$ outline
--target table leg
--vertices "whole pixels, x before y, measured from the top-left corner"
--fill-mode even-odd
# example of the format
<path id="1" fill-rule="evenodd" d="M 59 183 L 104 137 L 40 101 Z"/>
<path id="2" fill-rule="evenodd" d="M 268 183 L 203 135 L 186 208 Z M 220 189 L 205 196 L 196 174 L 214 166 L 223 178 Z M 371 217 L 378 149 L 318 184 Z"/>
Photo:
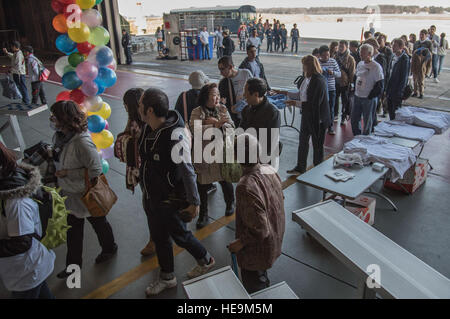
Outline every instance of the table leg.
<path id="1" fill-rule="evenodd" d="M 387 201 L 392 207 L 393 207 L 394 211 L 398 211 L 398 209 L 397 207 L 390 198 L 385 195 L 381 193 L 368 190 L 368 191 L 363 192 L 367 194 L 372 194 L 380 197 Z"/>
<path id="2" fill-rule="evenodd" d="M 18 142 L 20 149 L 21 152 L 24 152 L 26 148 L 25 144 L 21 131 L 16 115 L 9 115 L 9 121 L 11 125 L 13 132 Z"/>
<path id="3" fill-rule="evenodd" d="M 367 299 L 375 299 L 376 297 L 376 293 L 374 289 L 369 289 L 367 286 L 367 278 L 362 278 L 358 283 L 358 295 L 362 297 L 360 298 Z"/>

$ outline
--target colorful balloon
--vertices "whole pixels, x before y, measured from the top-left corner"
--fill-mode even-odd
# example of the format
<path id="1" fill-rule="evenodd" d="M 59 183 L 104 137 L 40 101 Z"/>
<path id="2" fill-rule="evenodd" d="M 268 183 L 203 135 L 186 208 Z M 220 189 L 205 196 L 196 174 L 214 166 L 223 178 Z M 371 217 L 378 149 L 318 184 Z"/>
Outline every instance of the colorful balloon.
<path id="1" fill-rule="evenodd" d="M 106 124 L 105 119 L 98 115 L 92 115 L 87 118 L 88 122 L 88 129 L 93 133 L 98 133 L 102 132 L 105 128 Z"/>
<path id="2" fill-rule="evenodd" d="M 59 93 L 56 98 L 56 102 L 61 101 L 66 101 L 70 100 L 70 93 L 72 92 L 68 91 L 63 91 Z"/>
<path id="3" fill-rule="evenodd" d="M 105 86 L 104 88 L 101 84 L 100 86 L 96 81 L 97 87 L 98 85 L 98 90 L 97 95 L 100 95 L 104 93 L 105 91 Z M 95 83 L 95 80 L 94 81 Z"/>
<path id="4" fill-rule="evenodd" d="M 107 130 L 104 130 L 99 133 L 92 133 L 91 136 L 94 143 L 97 147 L 101 149 L 105 149 L 109 147 L 113 144 L 114 140 L 114 138 L 111 132 Z"/>
<path id="5" fill-rule="evenodd" d="M 83 103 L 86 98 L 86 97 L 80 89 L 76 89 L 70 92 L 70 99 L 80 105 Z"/>
<path id="6" fill-rule="evenodd" d="M 67 34 L 63 34 L 65 35 L 60 35 L 56 40 L 56 45 L 57 49 L 66 55 L 69 55 L 73 53 L 78 52 L 78 50 L 75 42 L 71 40 Z"/>
<path id="7" fill-rule="evenodd" d="M 71 4 L 71 5 L 66 6 L 64 10 L 64 14 L 67 20 L 67 24 L 69 28 L 74 27 L 78 27 L 73 25 L 81 21 L 81 20 L 83 12 L 79 6 L 75 4 Z"/>
<path id="8" fill-rule="evenodd" d="M 95 5 L 99 5 L 103 0 L 96 0 L 96 1 Z"/>
<path id="9" fill-rule="evenodd" d="M 89 42 L 94 45 L 97 46 L 102 46 L 107 45 L 110 39 L 110 35 L 108 31 L 103 27 L 101 26 L 97 26 L 99 27 L 92 28 L 90 33 Z"/>
<path id="10" fill-rule="evenodd" d="M 90 38 L 91 33 L 89 27 L 83 23 L 80 22 L 80 24 L 79 28 L 69 28 L 68 30 L 68 34 L 71 40 L 72 40 L 77 43 L 82 43 L 88 41 Z"/>
<path id="11" fill-rule="evenodd" d="M 110 167 L 108 162 L 104 159 L 102 159 L 102 172 L 103 174 L 107 174 L 107 171 L 108 173 Z"/>
<path id="12" fill-rule="evenodd" d="M 59 14 L 55 16 L 52 22 L 52 24 L 55 30 L 60 33 L 64 33 L 68 32 L 68 29 L 66 17 L 62 14 Z"/>
<path id="13" fill-rule="evenodd" d="M 59 13 L 64 13 L 65 5 L 65 4 L 61 2 L 56 0 L 52 0 L 51 5 L 52 8 L 56 13 L 61 14 Z"/>
<path id="14" fill-rule="evenodd" d="M 117 63 L 114 59 L 113 62 L 109 65 L 106 67 L 114 71 L 118 70 L 117 69 Z"/>
<path id="15" fill-rule="evenodd" d="M 87 81 L 89 82 L 84 82 L 81 87 L 82 92 L 87 96 L 93 96 L 97 95 L 98 89 L 98 87 L 96 83 L 92 81 Z"/>
<path id="16" fill-rule="evenodd" d="M 101 14 L 96 10 L 94 9 L 89 9 L 84 11 L 82 16 L 81 21 L 91 28 L 93 28 L 101 25 L 103 21 Z"/>
<path id="17" fill-rule="evenodd" d="M 60 2 L 66 5 L 73 4 L 75 3 L 75 0 L 57 0 Z"/>
<path id="18" fill-rule="evenodd" d="M 94 113 L 100 111 L 103 105 L 103 101 L 101 97 L 99 96 L 93 96 L 91 97 L 87 97 L 83 104 L 84 107 L 90 112 Z"/>
<path id="19" fill-rule="evenodd" d="M 111 112 L 111 108 L 108 103 L 103 102 L 100 110 L 96 112 L 89 112 L 88 115 L 98 115 L 105 119 L 106 120 L 110 117 L 112 110 Z"/>
<path id="20" fill-rule="evenodd" d="M 76 72 L 69 72 L 65 74 L 64 74 L 62 78 L 62 83 L 65 88 L 70 90 L 74 90 L 80 87 L 83 83 L 78 77 L 76 74 Z"/>
<path id="21" fill-rule="evenodd" d="M 72 66 L 70 64 L 68 65 L 64 68 L 64 74 L 68 73 L 69 72 L 74 72 L 76 69 Z"/>
<path id="22" fill-rule="evenodd" d="M 110 159 L 110 158 L 114 157 L 114 144 L 108 148 L 104 149 L 101 151 L 102 155 L 102 158 L 106 160 L 106 159 Z M 107 130 L 106 126 L 105 129 Z"/>
<path id="23" fill-rule="evenodd" d="M 84 42 L 82 43 L 77 44 L 77 48 L 79 52 L 79 53 L 87 55 L 91 52 L 91 50 L 95 48 L 96 47 L 88 42 Z"/>
<path id="24" fill-rule="evenodd" d="M 111 64 L 114 60 L 114 56 L 112 51 L 109 47 L 103 46 L 102 47 L 98 47 L 98 49 L 96 51 L 96 58 L 97 64 L 101 67 L 105 67 Z"/>
<path id="25" fill-rule="evenodd" d="M 96 1 L 94 0 L 76 0 L 76 3 L 84 10 L 92 8 L 94 6 Z"/>
<path id="26" fill-rule="evenodd" d="M 73 53 L 69 56 L 69 60 L 68 60 L 70 65 L 75 68 L 81 63 L 84 62 L 85 58 L 85 56 L 79 53 Z"/>
<path id="27" fill-rule="evenodd" d="M 105 129 L 108 130 L 109 130 L 109 123 L 106 119 L 105 122 L 106 122 Z"/>
<path id="28" fill-rule="evenodd" d="M 89 82 L 95 80 L 95 79 L 98 75 L 98 67 L 93 64 L 87 61 L 84 61 L 77 66 L 76 71 L 78 77 L 84 82 Z"/>
<path id="29" fill-rule="evenodd" d="M 58 59 L 55 64 L 55 70 L 57 74 L 61 77 L 63 77 L 64 73 L 64 71 L 65 67 L 69 65 L 68 58 L 68 56 L 63 56 Z"/>
<path id="30" fill-rule="evenodd" d="M 100 85 L 105 88 L 107 88 L 111 87 L 116 83 L 117 79 L 116 73 L 112 70 L 108 68 L 101 67 L 98 71 L 98 75 L 95 81 L 98 85 Z"/>

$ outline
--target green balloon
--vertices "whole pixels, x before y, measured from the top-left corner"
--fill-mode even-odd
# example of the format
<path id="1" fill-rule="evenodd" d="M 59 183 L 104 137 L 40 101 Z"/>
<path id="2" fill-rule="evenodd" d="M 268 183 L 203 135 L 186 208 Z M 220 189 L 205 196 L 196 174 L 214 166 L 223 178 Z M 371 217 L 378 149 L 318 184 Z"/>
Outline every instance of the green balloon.
<path id="1" fill-rule="evenodd" d="M 68 65 L 65 67 L 63 73 L 64 71 L 64 75 L 65 74 L 69 72 L 76 72 L 76 68 L 69 64 L 70 65 Z"/>
<path id="2" fill-rule="evenodd" d="M 96 46 L 103 46 L 108 44 L 110 39 L 110 35 L 108 31 L 104 27 L 100 26 L 93 28 L 91 28 L 91 31 L 89 39 L 89 43 L 90 43 Z"/>
<path id="3" fill-rule="evenodd" d="M 81 63 L 85 61 L 85 56 L 79 53 L 73 53 L 69 56 L 68 60 L 70 65 L 75 68 Z"/>
<path id="4" fill-rule="evenodd" d="M 102 162 L 102 170 L 103 174 L 107 174 L 107 171 L 108 173 L 110 167 L 108 162 L 107 161 L 103 159 Z"/>
<path id="5" fill-rule="evenodd" d="M 103 0 L 96 0 L 96 1 L 95 5 L 99 5 Z"/>

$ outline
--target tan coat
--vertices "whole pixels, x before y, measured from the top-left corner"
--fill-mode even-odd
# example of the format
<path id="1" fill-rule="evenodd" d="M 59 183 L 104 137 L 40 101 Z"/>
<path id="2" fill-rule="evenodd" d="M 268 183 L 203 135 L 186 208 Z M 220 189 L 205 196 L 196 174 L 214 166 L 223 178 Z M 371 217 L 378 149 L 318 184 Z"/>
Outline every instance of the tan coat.
<path id="1" fill-rule="evenodd" d="M 341 78 L 337 79 L 338 84 L 342 87 L 346 87 L 350 85 L 353 81 L 353 80 L 355 73 L 355 69 L 356 67 L 354 58 L 348 53 L 346 58 L 344 61 L 343 65 L 347 71 L 344 71 L 341 67 Z M 349 74 L 347 74 L 347 72 L 348 70 Z"/>
<path id="2" fill-rule="evenodd" d="M 221 172 L 221 163 L 211 163 L 211 164 L 203 162 L 201 163 L 194 163 L 194 167 L 196 171 L 199 184 L 208 184 L 219 181 L 223 180 Z M 197 107 L 192 111 L 189 126 L 195 140 L 194 125 L 194 121 L 199 120 L 203 122 L 206 118 L 206 114 L 202 109 L 202 107 Z M 226 123 L 222 127 L 222 131 L 225 133 L 226 128 L 234 128 L 234 124 L 226 107 L 220 104 L 219 109 L 219 120 L 226 119 Z M 212 142 L 207 140 L 202 139 L 202 155 L 206 146 Z M 208 129 L 213 127 L 213 125 L 202 125 L 202 135 Z M 195 149 L 195 141 L 192 148 L 193 153 L 200 151 Z M 195 154 L 192 155 L 192 160 L 195 161 Z M 213 150 L 212 155 L 215 154 Z"/>

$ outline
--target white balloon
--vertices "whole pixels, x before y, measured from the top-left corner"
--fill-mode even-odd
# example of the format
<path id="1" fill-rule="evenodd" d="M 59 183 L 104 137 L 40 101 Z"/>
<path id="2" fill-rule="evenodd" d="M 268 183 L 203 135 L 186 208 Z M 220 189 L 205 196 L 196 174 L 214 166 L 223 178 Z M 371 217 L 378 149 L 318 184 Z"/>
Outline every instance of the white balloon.
<path id="1" fill-rule="evenodd" d="M 103 21 L 102 16 L 97 10 L 93 9 L 89 9 L 83 11 L 81 19 L 81 22 L 92 28 L 96 27 L 101 25 Z"/>
<path id="2" fill-rule="evenodd" d="M 55 70 L 57 74 L 61 77 L 64 75 L 64 68 L 69 65 L 68 56 L 63 56 L 58 59 L 55 64 Z"/>
<path id="3" fill-rule="evenodd" d="M 83 101 L 83 106 L 90 112 L 96 112 L 100 110 L 102 108 L 103 102 L 102 98 L 99 96 L 93 96 L 85 99 L 84 103 Z"/>

